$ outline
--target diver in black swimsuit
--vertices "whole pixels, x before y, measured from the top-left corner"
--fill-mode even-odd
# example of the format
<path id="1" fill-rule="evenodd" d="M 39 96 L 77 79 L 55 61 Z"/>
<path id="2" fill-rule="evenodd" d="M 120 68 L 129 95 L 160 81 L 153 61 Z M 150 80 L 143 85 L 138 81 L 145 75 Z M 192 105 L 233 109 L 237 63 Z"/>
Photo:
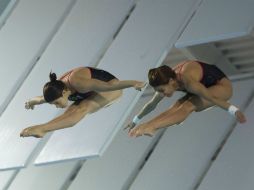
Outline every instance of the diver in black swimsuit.
<path id="1" fill-rule="evenodd" d="M 215 66 L 198 61 L 185 61 L 180 63 L 173 69 L 165 65 L 157 68 L 151 69 L 148 74 L 149 82 L 156 92 L 153 97 L 134 118 L 126 128 L 130 128 L 129 135 L 132 136 L 148 135 L 152 136 L 157 129 L 166 127 L 181 123 L 194 111 L 202 111 L 212 106 L 216 105 L 227 111 L 234 116 L 241 123 L 246 121 L 244 114 L 235 106 L 227 102 L 232 95 L 232 86 L 231 82 L 222 71 Z M 172 107 L 158 116 L 145 123 L 135 126 L 139 123 L 140 119 L 153 110 L 162 99 L 164 96 L 171 97 L 175 91 L 181 91 L 186 92 L 186 95 L 178 100 Z"/>
<path id="2" fill-rule="evenodd" d="M 121 81 L 108 72 L 100 69 L 89 67 L 79 67 L 81 68 L 76 68 L 66 73 L 57 80 L 56 73 L 50 73 L 50 81 L 44 85 L 43 92 L 43 96 L 36 97 L 26 102 L 25 105 L 26 109 L 33 109 L 35 105 L 46 103 L 52 104 L 59 108 L 67 108 L 63 114 L 46 123 L 26 128 L 21 132 L 20 136 L 25 137 L 31 136 L 41 138 L 48 132 L 73 126 L 89 113 L 92 113 L 112 103 L 122 95 L 122 89 L 133 87 L 137 90 L 141 90 L 146 83 L 133 80 L 127 80 Z M 68 107 L 68 101 L 72 101 L 75 102 Z"/>
<path id="3" fill-rule="evenodd" d="M 118 79 L 115 76 L 108 72 L 100 69 L 90 67 L 86 67 L 90 70 L 91 78 L 99 80 L 106 82 L 108 82 L 114 79 Z M 70 101 L 80 101 L 84 99 L 85 99 L 93 94 L 93 92 L 91 91 L 89 92 L 84 93 L 76 92 L 74 93 L 69 96 L 68 99 Z"/>

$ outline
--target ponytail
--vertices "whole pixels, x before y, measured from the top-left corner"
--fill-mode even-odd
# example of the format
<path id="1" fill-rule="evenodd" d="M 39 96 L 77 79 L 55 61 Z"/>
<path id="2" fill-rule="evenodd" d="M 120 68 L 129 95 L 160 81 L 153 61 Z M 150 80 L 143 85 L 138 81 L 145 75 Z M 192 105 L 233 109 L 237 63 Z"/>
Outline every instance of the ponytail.
<path id="1" fill-rule="evenodd" d="M 45 84 L 43 89 L 43 93 L 45 101 L 47 102 L 51 102 L 61 97 L 64 89 L 66 89 L 66 85 L 62 82 L 63 81 L 57 80 L 57 77 L 55 73 L 50 72 L 49 75 L 50 81 Z"/>

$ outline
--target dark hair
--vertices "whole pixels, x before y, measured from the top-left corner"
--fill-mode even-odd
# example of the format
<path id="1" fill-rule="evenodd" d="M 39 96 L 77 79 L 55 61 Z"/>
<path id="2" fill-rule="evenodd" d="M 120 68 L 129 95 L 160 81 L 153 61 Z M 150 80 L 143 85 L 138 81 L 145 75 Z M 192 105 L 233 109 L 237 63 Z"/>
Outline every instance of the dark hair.
<path id="1" fill-rule="evenodd" d="M 157 68 L 150 69 L 148 73 L 149 84 L 153 87 L 155 87 L 161 85 L 167 84 L 171 78 L 174 79 L 176 78 L 176 73 L 168 66 L 164 65 Z"/>
<path id="2" fill-rule="evenodd" d="M 46 102 L 51 102 L 57 99 L 62 96 L 62 93 L 65 88 L 66 90 L 66 86 L 62 81 L 58 80 L 57 81 L 57 77 L 55 73 L 51 73 L 50 71 L 49 78 L 50 78 L 50 82 L 47 82 L 44 86 L 43 91 L 43 95 Z"/>

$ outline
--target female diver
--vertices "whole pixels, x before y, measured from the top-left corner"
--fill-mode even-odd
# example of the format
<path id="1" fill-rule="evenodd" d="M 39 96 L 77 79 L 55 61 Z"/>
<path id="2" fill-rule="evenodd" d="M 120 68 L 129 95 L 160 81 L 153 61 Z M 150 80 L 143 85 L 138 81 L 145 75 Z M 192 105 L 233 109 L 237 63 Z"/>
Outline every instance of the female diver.
<path id="1" fill-rule="evenodd" d="M 59 108 L 67 108 L 65 112 L 61 115 L 46 123 L 26 128 L 20 134 L 21 137 L 26 137 L 31 136 L 39 138 L 43 137 L 48 132 L 73 126 L 81 120 L 86 114 L 94 112 L 110 104 L 122 95 L 122 89 L 126 88 L 133 87 L 137 90 L 141 90 L 145 84 L 144 82 L 129 80 L 120 81 L 114 76 L 106 71 L 100 69 L 89 67 L 78 67 L 66 73 L 57 80 L 56 73 L 50 73 L 50 82 L 46 83 L 43 89 L 43 96 L 36 97 L 31 99 L 25 103 L 26 109 L 33 109 L 35 105 L 46 103 L 52 104 Z M 68 100 L 75 102 L 68 107 Z"/>
<path id="2" fill-rule="evenodd" d="M 157 129 L 171 126 L 182 122 L 194 111 L 199 112 L 215 105 L 220 107 L 236 117 L 237 120 L 241 123 L 246 121 L 244 114 L 236 107 L 228 102 L 232 95 L 232 86 L 231 82 L 222 71 L 217 68 L 216 66 L 207 64 L 199 61 L 185 61 L 180 63 L 172 69 L 169 67 L 164 65 L 150 70 L 148 74 L 149 84 L 153 87 L 156 92 L 153 97 L 142 109 L 139 114 L 135 116 L 133 120 L 126 128 L 130 128 L 129 135 L 133 137 L 137 137 L 143 135 L 153 136 Z M 142 117 L 151 112 L 162 99 L 164 96 L 171 97 L 175 91 L 181 91 L 186 92 L 186 95 L 174 103 L 169 109 L 147 122 L 136 126 Z"/>

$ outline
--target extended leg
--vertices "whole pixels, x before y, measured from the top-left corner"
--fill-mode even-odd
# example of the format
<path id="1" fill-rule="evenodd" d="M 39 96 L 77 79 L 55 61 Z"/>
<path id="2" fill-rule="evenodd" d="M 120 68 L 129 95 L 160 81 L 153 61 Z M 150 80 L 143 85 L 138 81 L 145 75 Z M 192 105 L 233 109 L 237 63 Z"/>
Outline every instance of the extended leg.
<path id="1" fill-rule="evenodd" d="M 166 119 L 170 116 L 174 114 L 176 113 L 174 112 L 178 112 L 179 114 L 179 109 L 182 108 L 182 109 L 184 108 L 187 113 L 189 109 L 187 109 L 188 106 L 187 102 L 186 101 L 190 99 L 193 96 L 189 94 L 188 94 L 184 96 L 175 102 L 176 103 L 172 105 L 174 106 L 172 106 L 167 110 L 163 112 L 158 116 L 153 119 L 158 118 L 158 119 L 162 118 L 160 119 L 166 118 Z M 184 119 L 183 120 L 175 124 L 180 124 Z M 193 106 L 191 105 L 189 105 L 189 106 Z"/>
<path id="2" fill-rule="evenodd" d="M 90 97 L 80 102 L 78 105 L 74 104 L 69 107 L 63 114 L 50 121 L 47 123 L 30 127 L 25 129 L 21 132 L 20 136 L 24 137 L 31 136 L 38 137 L 42 137 L 48 132 L 73 126 L 81 120 L 86 114 L 95 112 L 102 108 L 121 96 L 122 92 L 120 91 L 114 91 L 112 92 L 107 92 L 95 94 L 93 97 Z"/>
<path id="3" fill-rule="evenodd" d="M 169 110 L 166 111 L 148 122 L 150 125 L 155 126 L 156 129 L 165 127 L 180 123 L 186 119 L 191 112 L 196 111 L 202 111 L 214 105 L 210 102 L 200 97 L 195 95 L 191 95 L 188 99 L 183 102 L 175 112 L 171 114 Z M 219 99 L 226 100 L 227 100 L 231 97 L 232 93 L 231 84 L 228 80 L 229 79 L 222 79 L 219 83 L 215 85 L 208 88 L 208 90 L 211 94 Z"/>
<path id="4" fill-rule="evenodd" d="M 173 113 L 171 109 L 167 110 L 154 118 L 146 123 L 142 124 L 135 128 L 130 131 L 130 136 L 139 136 L 143 134 L 145 134 L 151 136 L 155 133 L 157 129 L 165 127 L 168 127 L 173 125 L 178 124 L 184 121 L 189 115 L 191 113 L 196 109 L 195 105 L 193 105 L 189 100 L 185 100 L 177 109 L 175 109 Z"/>

